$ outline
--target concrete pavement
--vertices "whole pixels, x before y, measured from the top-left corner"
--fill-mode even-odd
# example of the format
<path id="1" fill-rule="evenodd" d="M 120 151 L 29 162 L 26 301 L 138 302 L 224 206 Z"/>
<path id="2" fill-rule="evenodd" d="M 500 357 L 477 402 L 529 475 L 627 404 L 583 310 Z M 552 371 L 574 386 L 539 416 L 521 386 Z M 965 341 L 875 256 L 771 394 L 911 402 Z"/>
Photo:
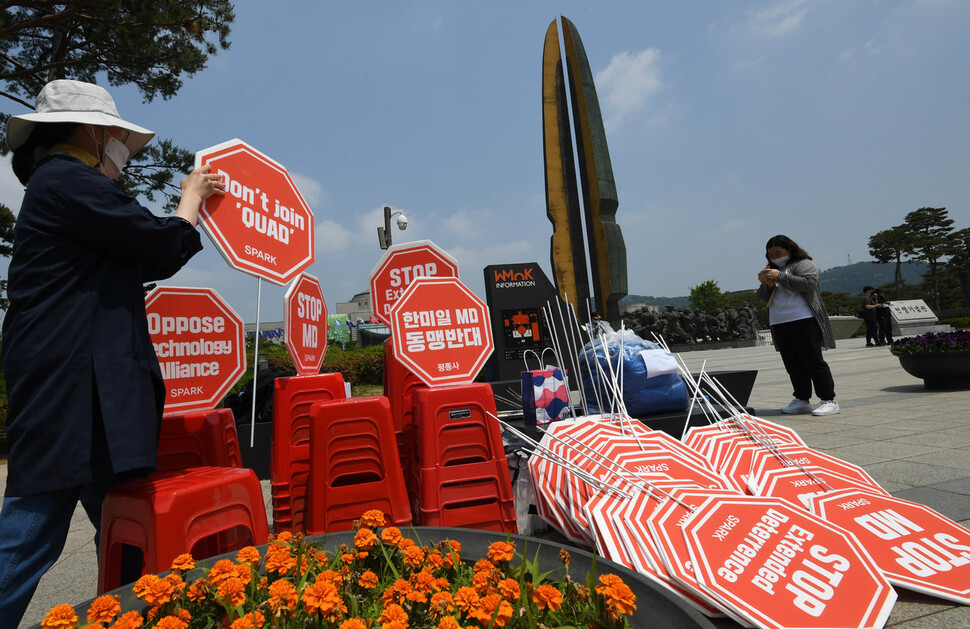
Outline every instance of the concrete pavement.
<path id="1" fill-rule="evenodd" d="M 791 387 L 778 355 L 770 346 L 682 353 L 691 370 L 698 370 L 705 359 L 709 370 L 755 369 L 759 371 L 749 402 L 757 414 L 796 429 L 810 446 L 862 466 L 891 494 L 929 506 L 966 527 L 970 519 L 970 391 L 926 391 L 921 382 L 905 373 L 886 347 L 866 348 L 862 339 L 839 341 L 839 347 L 825 353 L 834 375 L 841 414 L 827 417 L 785 416 L 778 410 L 791 400 Z M 73 517 L 71 531 L 62 558 L 42 580 L 22 626 L 37 624 L 53 605 L 64 602 L 78 603 L 96 595 L 97 566 L 92 537 L 94 532 L 80 506 Z M 886 626 L 908 629 L 970 627 L 970 608 L 898 588 L 899 599 Z M 271 513 L 268 482 L 263 483 L 269 517 Z M 6 466 L 0 464 L 0 489 L 5 484 Z"/>

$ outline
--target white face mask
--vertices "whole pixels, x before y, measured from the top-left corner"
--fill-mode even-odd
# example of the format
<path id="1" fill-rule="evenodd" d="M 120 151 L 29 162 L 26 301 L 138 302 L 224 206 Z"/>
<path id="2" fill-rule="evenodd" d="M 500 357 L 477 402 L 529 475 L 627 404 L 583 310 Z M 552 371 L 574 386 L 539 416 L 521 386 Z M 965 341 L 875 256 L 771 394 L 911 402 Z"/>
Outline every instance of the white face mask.
<path id="1" fill-rule="evenodd" d="M 121 175 L 121 172 L 128 160 L 130 153 L 126 145 L 119 140 L 113 137 L 109 137 L 104 147 L 103 153 L 105 158 L 102 163 L 105 174 L 111 179 L 115 179 Z"/>
<path id="2" fill-rule="evenodd" d="M 778 267 L 782 267 L 786 266 L 791 256 L 783 256 L 781 257 L 771 259 L 772 264 Z"/>
<path id="3" fill-rule="evenodd" d="M 99 159 L 102 171 L 110 179 L 115 179 L 119 177 L 128 160 L 130 153 L 126 145 L 119 140 L 111 136 L 107 136 L 106 130 L 102 127 L 102 139 L 108 137 L 104 144 Z M 96 142 L 97 138 L 93 132 L 89 132 Z"/>

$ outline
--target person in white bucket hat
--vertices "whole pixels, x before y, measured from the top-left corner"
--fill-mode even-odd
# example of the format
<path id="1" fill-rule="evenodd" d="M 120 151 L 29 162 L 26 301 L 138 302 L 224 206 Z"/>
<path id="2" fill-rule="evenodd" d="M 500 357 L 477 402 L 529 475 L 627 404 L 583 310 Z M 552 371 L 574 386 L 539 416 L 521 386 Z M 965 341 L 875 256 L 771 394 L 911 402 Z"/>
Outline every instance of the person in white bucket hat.
<path id="1" fill-rule="evenodd" d="M 129 156 L 139 152 L 155 134 L 121 118 L 109 93 L 96 85 L 72 80 L 57 80 L 47 84 L 37 97 L 35 113 L 13 116 L 7 122 L 7 142 L 13 152 L 12 167 L 26 189 L 15 227 L 8 286 L 9 307 L 3 322 L 3 359 L 9 406 L 7 423 L 8 475 L 0 519 L 0 629 L 17 627 L 40 579 L 62 552 L 75 508 L 79 500 L 95 528 L 98 544 L 103 496 L 114 485 L 154 470 L 165 387 L 148 331 L 143 284 L 172 276 L 202 247 L 196 225 L 200 205 L 211 195 L 225 193 L 221 178 L 204 167 L 195 170 L 181 182 L 182 195 L 175 216 L 158 217 L 116 187 L 110 179 L 119 176 Z"/>

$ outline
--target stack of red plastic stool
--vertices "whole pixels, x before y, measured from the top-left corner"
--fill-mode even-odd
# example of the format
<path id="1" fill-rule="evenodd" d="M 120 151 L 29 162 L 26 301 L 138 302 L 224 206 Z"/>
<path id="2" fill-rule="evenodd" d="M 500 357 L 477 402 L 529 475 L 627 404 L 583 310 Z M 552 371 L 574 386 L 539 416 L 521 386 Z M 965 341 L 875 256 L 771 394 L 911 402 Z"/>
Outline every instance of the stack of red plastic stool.
<path id="1" fill-rule="evenodd" d="M 225 408 L 164 416 L 160 427 L 157 472 L 186 469 L 200 466 L 241 467 L 241 457 L 235 420 L 231 409 Z"/>
<path id="2" fill-rule="evenodd" d="M 109 491 L 103 503 L 99 563 L 98 592 L 102 593 L 122 586 L 122 572 L 122 554 L 126 545 L 140 549 L 143 557 L 141 574 L 155 573 L 169 569 L 171 562 L 181 553 L 191 553 L 196 557 L 206 557 L 265 543 L 268 537 L 268 526 L 260 481 L 252 470 L 238 467 L 241 459 L 234 418 L 230 409 L 164 416 L 160 433 L 159 461 L 162 469 L 141 480 L 121 485 Z"/>
<path id="3" fill-rule="evenodd" d="M 427 388 L 427 385 L 402 362 L 395 356 L 392 339 L 388 338 L 384 345 L 384 394 L 390 402 L 393 422 L 399 457 L 409 495 L 413 493 L 410 467 L 414 457 L 414 447 L 413 394 L 415 390 Z"/>
<path id="4" fill-rule="evenodd" d="M 316 534 L 350 529 L 365 511 L 377 509 L 385 513 L 388 525 L 403 526 L 411 524 L 411 513 L 395 441 L 389 401 L 385 396 L 366 396 L 312 404 L 310 424 L 310 471 L 307 492 L 306 534 Z"/>
<path id="5" fill-rule="evenodd" d="M 273 432 L 271 458 L 271 486 L 274 532 L 305 530 L 307 481 L 310 469 L 310 411 L 312 404 L 322 401 L 347 398 L 342 373 L 327 373 L 276 379 L 273 404 Z"/>
<path id="6" fill-rule="evenodd" d="M 421 525 L 463 527 L 517 532 L 514 503 L 507 462 L 497 421 L 494 395 L 489 384 L 472 384 L 421 389 L 414 392 L 414 411 L 416 442 L 413 478 L 412 509 Z"/>

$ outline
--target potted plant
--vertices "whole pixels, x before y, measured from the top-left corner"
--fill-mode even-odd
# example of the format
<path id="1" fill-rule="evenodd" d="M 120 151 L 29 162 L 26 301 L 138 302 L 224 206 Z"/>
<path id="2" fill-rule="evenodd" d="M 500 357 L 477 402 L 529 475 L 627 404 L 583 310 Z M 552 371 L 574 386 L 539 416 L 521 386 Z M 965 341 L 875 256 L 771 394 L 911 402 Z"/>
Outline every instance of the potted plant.
<path id="1" fill-rule="evenodd" d="M 938 390 L 970 388 L 970 330 L 931 333 L 898 339 L 891 345 L 891 353 L 899 358 L 902 368 L 913 376 L 923 379 L 925 388 Z"/>
<path id="2" fill-rule="evenodd" d="M 307 538 L 285 532 L 271 539 L 269 545 L 196 562 L 189 554 L 177 557 L 169 574 L 144 576 L 131 586 L 78 606 L 58 605 L 49 612 L 41 625 L 45 629 L 151 629 L 188 629 L 214 627 L 237 629 L 316 627 L 322 629 L 428 629 L 542 627 L 561 626 L 615 628 L 643 627 L 653 622 L 670 628 L 714 629 L 707 619 L 644 577 L 581 550 L 516 535 L 467 529 L 423 527 L 403 529 L 385 526 L 382 512 L 369 510 L 358 523 L 358 530 Z"/>

